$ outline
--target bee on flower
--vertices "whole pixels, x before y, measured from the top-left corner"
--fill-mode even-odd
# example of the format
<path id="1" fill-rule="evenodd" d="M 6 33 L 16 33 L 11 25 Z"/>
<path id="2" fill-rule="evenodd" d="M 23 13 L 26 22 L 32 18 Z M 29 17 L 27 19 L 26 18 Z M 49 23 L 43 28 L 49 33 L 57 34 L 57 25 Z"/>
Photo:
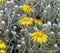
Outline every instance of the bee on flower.
<path id="1" fill-rule="evenodd" d="M 38 43 L 42 44 L 43 42 L 47 42 L 48 40 L 48 36 L 44 34 L 44 33 L 40 31 L 36 31 L 36 32 L 31 33 L 31 40 L 35 42 L 37 41 Z"/>
<path id="2" fill-rule="evenodd" d="M 32 8 L 27 4 L 24 4 L 24 6 L 23 4 L 21 8 L 24 13 L 28 13 L 32 12 Z"/>
<path id="3" fill-rule="evenodd" d="M 34 19 L 34 23 L 38 24 L 39 25 L 43 25 L 43 23 L 39 16 L 36 16 Z"/>
<path id="4" fill-rule="evenodd" d="M 30 17 L 23 17 L 23 18 L 18 20 L 18 24 L 25 25 L 30 25 L 34 22 L 33 21 Z"/>
<path id="5" fill-rule="evenodd" d="M 0 0 L 0 3 L 6 2 L 6 0 Z"/>

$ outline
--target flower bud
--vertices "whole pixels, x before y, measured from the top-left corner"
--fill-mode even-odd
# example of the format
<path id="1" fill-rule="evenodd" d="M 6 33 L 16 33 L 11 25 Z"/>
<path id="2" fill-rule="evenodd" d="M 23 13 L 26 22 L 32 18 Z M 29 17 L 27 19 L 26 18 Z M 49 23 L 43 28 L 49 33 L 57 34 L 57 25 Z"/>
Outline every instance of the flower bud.
<path id="1" fill-rule="evenodd" d="M 0 12 L 0 17 L 2 17 L 2 14 Z"/>
<path id="2" fill-rule="evenodd" d="M 6 1 L 7 4 L 11 3 L 9 2 L 11 1 Z"/>
<path id="3" fill-rule="evenodd" d="M 5 21 L 2 21 L 1 24 L 5 25 Z"/>
<path id="4" fill-rule="evenodd" d="M 14 3 L 13 0 L 11 0 L 10 3 Z"/>
<path id="5" fill-rule="evenodd" d="M 57 48 L 58 47 L 57 44 L 53 44 L 55 45 L 53 46 Z"/>
<path id="6" fill-rule="evenodd" d="M 17 27 L 15 26 L 13 26 L 13 29 L 17 29 Z"/>
<path id="7" fill-rule="evenodd" d="M 59 22 L 58 27 L 60 27 L 60 23 Z"/>
<path id="8" fill-rule="evenodd" d="M 21 46 L 21 44 L 18 44 L 17 47 L 20 48 Z"/>
<path id="9" fill-rule="evenodd" d="M 1 10 L 0 11 L 2 13 L 5 11 Z"/>
<path id="10" fill-rule="evenodd" d="M 22 6 L 21 4 L 20 9 Z"/>
<path id="11" fill-rule="evenodd" d="M 47 26 L 51 26 L 51 22 L 49 20 L 47 23 Z"/>
<path id="12" fill-rule="evenodd" d="M 18 14 L 16 15 L 20 16 L 22 15 Z"/>
<path id="13" fill-rule="evenodd" d="M 13 6 L 16 8 L 18 8 L 18 5 Z"/>
<path id="14" fill-rule="evenodd" d="M 23 42 L 25 40 L 23 36 L 21 39 Z"/>
<path id="15" fill-rule="evenodd" d="M 23 44 L 25 44 L 25 41 L 20 42 Z"/>
<path id="16" fill-rule="evenodd" d="M 57 24 L 53 23 L 53 26 L 57 26 Z"/>
<path id="17" fill-rule="evenodd" d="M 43 24 L 43 27 L 46 28 L 47 26 L 47 24 Z"/>
<path id="18" fill-rule="evenodd" d="M 43 2 L 41 2 L 41 5 L 43 5 Z"/>
<path id="19" fill-rule="evenodd" d="M 6 33 L 10 32 L 8 31 L 10 30 L 6 29 Z"/>
<path id="20" fill-rule="evenodd" d="M 15 35 L 16 35 L 16 32 L 15 31 L 11 31 L 12 34 Z"/>
<path id="21" fill-rule="evenodd" d="M 51 8 L 51 6 L 49 5 L 45 7 L 47 8 L 45 9 Z"/>
<path id="22" fill-rule="evenodd" d="M 38 31 L 37 27 L 33 27 L 34 30 L 37 31 Z"/>

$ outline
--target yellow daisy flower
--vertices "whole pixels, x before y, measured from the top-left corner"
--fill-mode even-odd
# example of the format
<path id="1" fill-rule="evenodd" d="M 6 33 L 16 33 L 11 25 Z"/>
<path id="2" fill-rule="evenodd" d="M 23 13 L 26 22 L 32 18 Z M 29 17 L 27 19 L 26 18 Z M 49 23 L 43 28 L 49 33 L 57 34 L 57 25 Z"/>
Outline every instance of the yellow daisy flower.
<path id="1" fill-rule="evenodd" d="M 29 17 L 23 17 L 23 18 L 18 20 L 18 24 L 24 25 L 28 25 L 32 24 L 33 20 Z"/>
<path id="2" fill-rule="evenodd" d="M 39 19 L 35 18 L 34 20 L 34 24 L 35 23 L 39 25 L 43 25 L 43 22 Z"/>
<path id="3" fill-rule="evenodd" d="M 0 41 L 0 47 L 1 49 L 5 49 L 7 47 L 5 43 L 1 40 Z"/>
<path id="4" fill-rule="evenodd" d="M 0 53 L 6 53 L 6 50 L 0 50 Z"/>
<path id="5" fill-rule="evenodd" d="M 2 3 L 6 1 L 7 0 L 0 0 L 0 3 Z"/>
<path id="6" fill-rule="evenodd" d="M 22 5 L 22 8 L 23 12 L 28 13 L 32 12 L 32 9 L 29 5 L 25 4 L 26 5 Z"/>
<path id="7" fill-rule="evenodd" d="M 48 38 L 48 36 L 43 33 L 44 32 L 38 31 L 31 34 L 32 39 L 31 37 L 31 41 L 32 40 L 35 42 L 36 41 L 40 43 L 41 45 L 43 41 L 46 42 L 47 42 Z"/>

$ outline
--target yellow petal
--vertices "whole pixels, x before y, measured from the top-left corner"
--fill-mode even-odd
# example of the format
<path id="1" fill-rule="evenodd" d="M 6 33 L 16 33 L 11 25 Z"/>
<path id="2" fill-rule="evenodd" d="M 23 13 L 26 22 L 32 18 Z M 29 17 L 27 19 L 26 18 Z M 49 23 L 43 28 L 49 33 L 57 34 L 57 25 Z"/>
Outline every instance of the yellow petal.
<path id="1" fill-rule="evenodd" d="M 30 39 L 33 40 L 35 38 L 33 37 Z"/>
<path id="2" fill-rule="evenodd" d="M 32 33 L 31 36 L 34 36 L 34 33 Z"/>
<path id="3" fill-rule="evenodd" d="M 41 44 L 42 44 L 42 38 L 40 38 L 38 37 L 37 41 Z"/>
<path id="4" fill-rule="evenodd" d="M 6 46 L 3 42 L 3 44 L 0 44 L 0 48 L 4 48 L 5 50 Z"/>
<path id="5" fill-rule="evenodd" d="M 6 50 L 0 50 L 0 53 L 6 53 Z"/>
<path id="6" fill-rule="evenodd" d="M 44 34 L 42 35 L 46 38 L 48 38 L 48 36 Z"/>
<path id="7" fill-rule="evenodd" d="M 34 37 L 33 41 L 35 42 L 37 39 L 37 37 Z"/>
<path id="8" fill-rule="evenodd" d="M 44 42 L 47 42 L 48 39 L 44 37 L 43 38 Z"/>

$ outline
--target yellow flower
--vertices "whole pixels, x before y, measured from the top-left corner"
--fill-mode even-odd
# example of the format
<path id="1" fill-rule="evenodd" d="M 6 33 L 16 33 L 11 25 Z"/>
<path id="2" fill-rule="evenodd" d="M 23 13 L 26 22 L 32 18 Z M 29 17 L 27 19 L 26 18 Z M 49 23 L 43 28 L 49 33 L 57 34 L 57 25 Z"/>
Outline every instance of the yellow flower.
<path id="1" fill-rule="evenodd" d="M 35 18 L 34 20 L 34 24 L 35 23 L 39 25 L 43 25 L 43 22 L 39 19 Z"/>
<path id="2" fill-rule="evenodd" d="M 32 24 L 33 20 L 29 17 L 23 17 L 23 18 L 18 20 L 18 23 L 22 25 L 28 25 Z"/>
<path id="3" fill-rule="evenodd" d="M 25 4 L 26 5 L 22 5 L 22 8 L 23 12 L 28 13 L 32 12 L 32 9 L 29 5 Z"/>
<path id="4" fill-rule="evenodd" d="M 7 0 L 0 0 L 0 3 L 2 3 L 6 1 Z"/>
<path id="5" fill-rule="evenodd" d="M 0 50 L 0 53 L 6 53 L 6 50 Z"/>
<path id="6" fill-rule="evenodd" d="M 46 42 L 47 42 L 48 38 L 48 36 L 43 33 L 44 32 L 38 31 L 31 34 L 31 40 L 33 40 L 35 42 L 36 41 L 40 43 L 41 45 L 43 41 Z"/>
<path id="7" fill-rule="evenodd" d="M 5 49 L 7 47 L 5 43 L 1 40 L 0 41 L 0 49 Z"/>

